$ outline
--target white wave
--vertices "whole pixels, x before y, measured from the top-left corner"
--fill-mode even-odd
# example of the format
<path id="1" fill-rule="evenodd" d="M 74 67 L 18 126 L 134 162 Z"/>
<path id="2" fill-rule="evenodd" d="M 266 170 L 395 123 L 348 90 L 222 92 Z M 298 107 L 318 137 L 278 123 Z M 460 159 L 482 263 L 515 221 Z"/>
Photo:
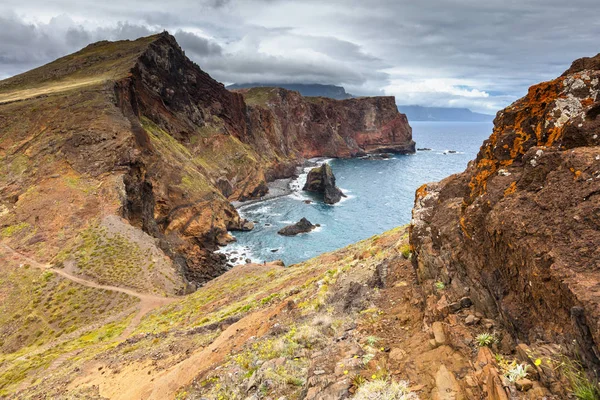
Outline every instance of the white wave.
<path id="1" fill-rule="evenodd" d="M 264 261 L 257 256 L 256 256 L 248 246 L 243 246 L 235 242 L 218 249 L 216 253 L 226 254 L 228 262 L 234 265 L 246 264 L 246 259 L 250 259 L 252 263 L 261 263 Z M 232 254 L 232 252 L 237 252 L 237 254 Z M 231 260 L 236 259 L 236 262 Z"/>
<path id="2" fill-rule="evenodd" d="M 339 206 L 343 203 L 349 200 L 356 198 L 356 196 L 349 193 L 352 193 L 350 192 L 340 188 L 342 191 L 346 196 L 347 197 L 342 197 L 338 203 L 331 205 L 334 206 Z"/>

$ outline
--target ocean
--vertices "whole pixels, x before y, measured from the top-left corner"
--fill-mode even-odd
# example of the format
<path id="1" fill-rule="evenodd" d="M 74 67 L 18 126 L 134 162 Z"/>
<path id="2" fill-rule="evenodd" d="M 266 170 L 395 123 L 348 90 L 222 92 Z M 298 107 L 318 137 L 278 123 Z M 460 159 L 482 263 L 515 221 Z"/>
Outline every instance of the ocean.
<path id="1" fill-rule="evenodd" d="M 420 151 L 413 155 L 396 155 L 388 159 L 328 159 L 336 178 L 337 185 L 348 197 L 334 205 L 326 205 L 316 196 L 301 190 L 306 178 L 305 173 L 292 183 L 293 192 L 289 195 L 241 207 L 237 210 L 244 217 L 255 222 L 255 230 L 248 232 L 234 232 L 237 241 L 219 250 L 229 255 L 233 264 L 243 263 L 247 259 L 257 262 L 281 260 L 287 265 L 297 263 L 326 252 L 331 251 L 410 222 L 415 190 L 424 183 L 438 181 L 454 173 L 462 172 L 470 160 L 474 159 L 482 143 L 491 133 L 493 124 L 485 122 L 412 122 L 413 136 L 418 148 L 427 148 L 432 150 Z M 303 217 L 321 226 L 311 232 L 293 237 L 278 236 L 277 231 L 287 225 L 297 222 Z M 311 200 L 311 204 L 306 204 L 305 200 Z"/>

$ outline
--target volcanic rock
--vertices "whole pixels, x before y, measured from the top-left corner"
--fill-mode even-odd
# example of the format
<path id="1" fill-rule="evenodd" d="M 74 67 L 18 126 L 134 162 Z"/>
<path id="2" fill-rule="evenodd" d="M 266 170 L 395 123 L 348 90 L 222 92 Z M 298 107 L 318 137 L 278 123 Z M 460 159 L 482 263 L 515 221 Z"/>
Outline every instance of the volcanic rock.
<path id="1" fill-rule="evenodd" d="M 434 282 L 442 277 L 451 284 L 446 289 L 448 295 L 458 299 L 467 287 L 476 309 L 507 326 L 513 336 L 521 341 L 563 344 L 568 347 L 575 343 L 587 366 L 597 369 L 600 364 L 600 296 L 597 289 L 600 285 L 600 121 L 600 55 L 593 58 L 579 60 L 559 78 L 530 87 L 528 94 L 497 114 L 492 135 L 483 144 L 476 158 L 463 173 L 451 176 L 438 183 L 426 184 L 417 190 L 410 237 L 415 256 L 413 260 L 421 282 Z"/>
<path id="2" fill-rule="evenodd" d="M 342 197 L 346 197 L 339 188 L 338 189 L 335 183 L 335 177 L 328 163 L 324 163 L 319 167 L 313 168 L 309 173 L 305 184 L 302 190 L 322 194 L 325 204 L 334 204 L 340 201 Z"/>
<path id="3" fill-rule="evenodd" d="M 294 236 L 300 233 L 306 233 L 311 231 L 317 227 L 305 218 L 302 218 L 300 221 L 292 225 L 287 226 L 279 230 L 278 234 L 285 236 Z"/>
<path id="4" fill-rule="evenodd" d="M 212 252 L 228 229 L 250 229 L 230 203 L 264 196 L 268 190 L 267 182 L 292 176 L 303 159 L 314 157 L 347 157 L 374 152 L 415 152 L 411 129 L 405 115 L 398 113 L 393 96 L 342 100 L 304 98 L 299 93 L 279 88 L 260 88 L 229 91 L 189 60 L 172 35 L 163 33 L 131 41 L 101 42 L 90 45 L 73 55 L 0 82 L 0 118 L 3 134 L 0 140 L 0 149 L 14 148 L 10 163 L 19 166 L 0 171 L 0 204 L 15 204 L 15 209 L 8 214 L 0 213 L 0 226 L 17 226 L 25 221 L 35 221 L 36 233 L 45 238 L 49 260 L 62 250 L 91 222 L 109 214 L 122 217 L 132 226 L 155 238 L 165 256 L 173 264 L 172 269 L 190 281 L 202 284 L 226 271 L 223 259 Z M 11 244 L 17 247 L 27 245 L 17 236 Z M 51 194 L 21 196 L 25 192 Z"/>

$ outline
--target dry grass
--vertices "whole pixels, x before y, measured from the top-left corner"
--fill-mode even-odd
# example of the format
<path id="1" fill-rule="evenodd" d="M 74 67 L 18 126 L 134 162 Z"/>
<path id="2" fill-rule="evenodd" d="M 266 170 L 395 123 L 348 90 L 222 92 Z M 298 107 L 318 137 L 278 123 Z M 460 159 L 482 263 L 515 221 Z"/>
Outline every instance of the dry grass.
<path id="1" fill-rule="evenodd" d="M 99 84 L 107 80 L 109 78 L 105 76 L 100 76 L 98 77 L 94 77 L 76 80 L 67 80 L 44 85 L 37 87 L 1 93 L 0 94 L 0 104 L 23 100 L 27 99 L 75 89 L 88 86 Z"/>

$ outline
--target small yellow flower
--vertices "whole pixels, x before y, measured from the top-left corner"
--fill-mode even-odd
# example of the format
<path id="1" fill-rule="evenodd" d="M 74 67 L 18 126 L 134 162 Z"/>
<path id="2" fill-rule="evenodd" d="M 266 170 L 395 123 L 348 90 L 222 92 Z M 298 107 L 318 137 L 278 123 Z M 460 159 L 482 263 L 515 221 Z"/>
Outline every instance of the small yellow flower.
<path id="1" fill-rule="evenodd" d="M 385 351 L 385 348 L 383 347 L 382 346 L 380 350 L 383 352 Z"/>
<path id="2" fill-rule="evenodd" d="M 346 375 L 350 372 L 348 370 L 344 370 L 343 374 L 344 372 L 344 375 Z"/>
<path id="3" fill-rule="evenodd" d="M 372 379 L 376 379 L 376 375 L 374 373 L 371 377 Z"/>
<path id="4" fill-rule="evenodd" d="M 534 363 L 536 366 L 540 366 L 542 364 L 542 360 L 539 358 L 537 358 L 534 362 Z"/>

